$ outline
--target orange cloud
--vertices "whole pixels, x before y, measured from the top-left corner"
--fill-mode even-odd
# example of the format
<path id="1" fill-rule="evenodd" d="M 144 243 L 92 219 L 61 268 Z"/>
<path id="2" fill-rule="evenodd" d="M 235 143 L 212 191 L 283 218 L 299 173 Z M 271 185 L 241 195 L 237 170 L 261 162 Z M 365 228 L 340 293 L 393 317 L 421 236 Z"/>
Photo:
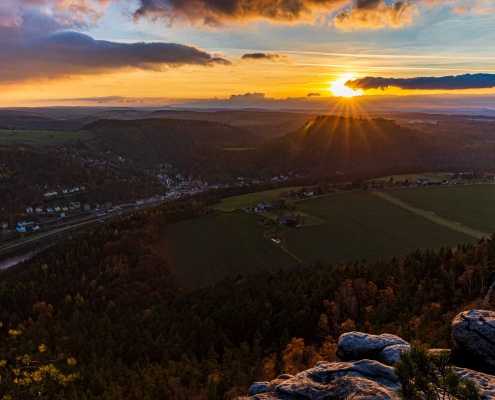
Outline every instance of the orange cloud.
<path id="1" fill-rule="evenodd" d="M 337 28 L 345 31 L 357 29 L 371 29 L 394 28 L 400 28 L 412 23 L 417 11 L 413 4 L 408 1 L 399 1 L 391 5 L 387 5 L 383 0 L 357 0 L 349 9 L 340 11 L 334 18 L 334 23 Z"/>
<path id="2" fill-rule="evenodd" d="M 140 6 L 135 13 L 136 20 L 142 17 L 155 18 L 160 18 L 170 22 L 178 20 L 184 20 L 205 25 L 219 25 L 231 21 L 243 21 L 255 19 L 266 19 L 276 22 L 292 22 L 301 20 L 317 11 L 328 12 L 336 11 L 350 0 L 140 0 Z"/>

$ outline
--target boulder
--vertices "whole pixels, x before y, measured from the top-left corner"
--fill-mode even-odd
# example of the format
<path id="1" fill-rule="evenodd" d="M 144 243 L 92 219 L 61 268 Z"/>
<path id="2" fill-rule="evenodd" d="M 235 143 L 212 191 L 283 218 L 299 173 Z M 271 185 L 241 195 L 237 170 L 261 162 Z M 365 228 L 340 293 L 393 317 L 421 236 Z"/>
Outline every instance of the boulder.
<path id="1" fill-rule="evenodd" d="M 452 332 L 455 340 L 464 354 L 485 364 L 492 368 L 495 368 L 495 312 L 482 310 L 469 310 L 471 311 L 462 312 L 455 317 L 452 323 Z"/>
<path id="2" fill-rule="evenodd" d="M 398 398 L 395 393 L 399 386 L 398 380 L 392 368 L 372 360 L 362 360 L 355 362 L 338 362 L 334 363 L 320 362 L 313 368 L 302 372 L 289 379 L 278 379 L 267 384 L 267 392 L 259 393 L 251 397 L 240 399 L 261 400 L 323 400 L 336 398 L 358 400 L 364 399 L 389 400 Z"/>
<path id="3" fill-rule="evenodd" d="M 392 366 L 400 359 L 400 353 L 404 351 L 410 351 L 410 344 L 397 344 L 390 346 L 386 347 L 382 350 L 378 356 L 378 361 L 384 364 Z"/>
<path id="4" fill-rule="evenodd" d="M 474 381 L 480 392 L 482 400 L 487 400 L 495 398 L 495 376 L 490 375 L 478 372 L 463 368 L 455 368 L 461 379 L 470 379 Z"/>
<path id="5" fill-rule="evenodd" d="M 370 359 L 377 360 L 388 365 L 392 365 L 400 358 L 400 351 L 408 350 L 410 347 L 409 343 L 397 336 L 388 334 L 374 335 L 358 332 L 350 332 L 342 335 L 339 339 L 337 355 L 343 360 L 349 361 L 353 360 Z"/>
<path id="6" fill-rule="evenodd" d="M 258 394 L 263 393 L 267 391 L 268 382 L 256 382 L 249 388 L 249 392 L 248 395 L 251 396 Z"/>

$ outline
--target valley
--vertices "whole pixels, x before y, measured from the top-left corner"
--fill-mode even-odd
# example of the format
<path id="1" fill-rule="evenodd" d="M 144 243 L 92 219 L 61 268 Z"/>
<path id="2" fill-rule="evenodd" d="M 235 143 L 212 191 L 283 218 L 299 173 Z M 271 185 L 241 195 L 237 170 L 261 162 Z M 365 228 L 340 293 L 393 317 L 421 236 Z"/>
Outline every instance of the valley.
<path id="1" fill-rule="evenodd" d="M 490 184 L 408 188 L 377 191 L 355 191 L 332 194 L 305 200 L 293 200 L 286 194 L 298 188 L 291 187 L 229 198 L 212 207 L 224 213 L 183 222 L 167 227 L 161 236 L 158 248 L 182 281 L 193 286 L 203 286 L 225 278 L 248 272 L 272 271 L 297 265 L 340 263 L 364 260 L 373 261 L 395 257 L 402 258 L 416 250 L 437 249 L 470 242 L 474 243 L 483 236 L 490 236 L 495 229 L 495 211 L 493 207 L 495 195 L 495 185 Z M 280 200 L 287 201 L 294 206 L 295 210 L 275 210 L 257 213 L 253 210 L 259 202 L 272 203 Z M 289 215 L 301 224 L 300 229 L 277 224 L 276 220 L 279 214 Z M 381 193 L 422 208 L 426 216 L 413 209 L 406 209 L 380 196 Z M 279 238 L 281 243 L 276 243 L 272 238 Z M 430 217 L 438 214 L 437 219 Z"/>

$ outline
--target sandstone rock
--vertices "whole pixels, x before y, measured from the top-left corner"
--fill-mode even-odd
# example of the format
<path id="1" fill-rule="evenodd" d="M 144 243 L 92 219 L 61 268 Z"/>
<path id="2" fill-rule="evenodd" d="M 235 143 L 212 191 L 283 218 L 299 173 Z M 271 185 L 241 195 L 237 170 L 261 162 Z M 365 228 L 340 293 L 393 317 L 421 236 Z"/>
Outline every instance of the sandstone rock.
<path id="1" fill-rule="evenodd" d="M 392 365 L 400 359 L 400 353 L 404 351 L 410 351 L 410 344 L 397 344 L 391 346 L 385 347 L 380 353 L 377 360 L 384 364 L 388 365 Z"/>
<path id="2" fill-rule="evenodd" d="M 452 325 L 452 331 L 454 338 L 463 352 L 474 358 L 478 359 L 495 369 L 495 312 L 480 310 L 471 310 L 458 314 L 454 319 Z"/>
<path id="3" fill-rule="evenodd" d="M 350 332 L 342 335 L 339 339 L 337 356 L 344 360 L 354 360 L 369 359 L 378 360 L 388 365 L 392 365 L 398 360 L 400 351 L 409 349 L 409 344 L 398 336 L 387 334 L 377 336 L 359 332 Z"/>
<path id="4" fill-rule="evenodd" d="M 267 391 L 268 382 L 256 382 L 249 388 L 249 392 L 248 395 L 251 396 L 258 394 L 263 393 Z"/>
<path id="5" fill-rule="evenodd" d="M 436 354 L 449 353 L 447 354 L 451 355 L 452 351 L 451 349 L 433 348 L 428 350 L 428 353 L 432 354 Z"/>
<path id="6" fill-rule="evenodd" d="M 266 392 L 257 394 L 248 398 L 252 400 L 324 400 L 336 398 L 357 400 L 366 399 L 389 400 L 397 398 L 395 392 L 399 387 L 398 379 L 391 368 L 376 361 L 368 360 L 362 360 L 357 362 L 340 362 L 334 363 L 320 362 L 313 368 L 302 372 L 288 379 L 277 379 L 268 384 Z"/>
<path id="7" fill-rule="evenodd" d="M 472 379 L 480 391 L 481 395 L 481 399 L 486 400 L 495 398 L 495 376 L 490 375 L 478 372 L 463 368 L 455 368 L 461 379 Z"/>

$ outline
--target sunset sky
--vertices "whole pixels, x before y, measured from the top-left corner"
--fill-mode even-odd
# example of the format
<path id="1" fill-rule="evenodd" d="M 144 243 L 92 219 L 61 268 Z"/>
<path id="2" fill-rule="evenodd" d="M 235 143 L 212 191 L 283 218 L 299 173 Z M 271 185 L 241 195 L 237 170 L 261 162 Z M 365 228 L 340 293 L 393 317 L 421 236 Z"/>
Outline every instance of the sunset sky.
<path id="1" fill-rule="evenodd" d="M 162 105 L 197 104 L 210 100 L 215 105 L 239 102 L 248 106 L 262 105 L 266 102 L 300 99 L 317 100 L 333 96 L 434 95 L 430 98 L 466 98 L 490 109 L 495 93 L 495 2 L 490 0 L 413 0 L 397 2 L 378 0 L 41 0 L 0 0 L 0 107 L 21 106 L 88 105 Z"/>

